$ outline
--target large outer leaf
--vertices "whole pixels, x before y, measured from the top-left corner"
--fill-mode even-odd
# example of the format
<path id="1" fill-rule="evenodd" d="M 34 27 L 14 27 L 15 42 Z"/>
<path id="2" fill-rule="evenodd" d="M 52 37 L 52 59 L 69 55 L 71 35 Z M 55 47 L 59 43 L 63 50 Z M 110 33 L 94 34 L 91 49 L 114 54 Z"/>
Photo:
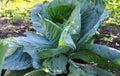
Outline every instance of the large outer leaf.
<path id="1" fill-rule="evenodd" d="M 22 52 L 23 49 L 22 48 L 18 48 L 11 56 L 9 56 L 6 58 L 5 59 L 3 68 L 5 69 L 12 70 L 21 70 L 26 69 L 30 67 L 31 67 L 31 57 L 27 54 Z"/>
<path id="2" fill-rule="evenodd" d="M 91 38 L 95 33 L 99 26 L 101 21 L 105 18 L 106 18 L 106 17 L 111 11 L 112 10 L 108 10 L 108 11 L 103 13 L 100 17 L 97 23 L 89 30 L 88 29 L 86 34 L 83 35 L 85 36 L 82 36 L 79 40 L 77 44 L 77 48 L 79 49 L 81 47 L 90 39 L 91 39 Z"/>
<path id="3" fill-rule="evenodd" d="M 81 11 L 80 9 L 81 15 L 81 36 L 82 36 L 92 29 L 98 22 L 100 18 L 100 17 L 102 14 L 104 10 L 105 6 L 104 5 L 104 1 L 102 0 L 78 0 L 81 6 Z"/>
<path id="4" fill-rule="evenodd" d="M 94 45 L 86 45 L 85 48 L 90 51 L 99 55 L 104 58 L 108 59 L 109 61 L 114 63 L 115 64 L 120 65 L 120 51 L 116 49 L 105 46 L 96 44 L 92 44 Z"/>
<path id="5" fill-rule="evenodd" d="M 117 67 L 117 65 L 113 63 L 108 61 L 108 59 L 104 59 L 106 58 L 99 56 L 101 55 L 97 55 L 97 54 L 92 52 L 88 50 L 83 50 L 85 51 L 81 50 L 80 51 L 72 54 L 70 56 L 71 59 L 81 59 L 87 62 L 94 62 L 98 64 L 103 65 L 110 68 L 110 67 L 115 68 Z"/>
<path id="6" fill-rule="evenodd" d="M 11 55 L 15 52 L 17 48 L 21 47 L 19 44 L 14 41 L 12 37 L 10 38 L 5 39 L 2 41 L 6 44 L 8 44 L 8 49 L 6 53 L 5 57 L 7 57 Z"/>
<path id="7" fill-rule="evenodd" d="M 59 55 L 52 58 L 48 59 L 47 59 L 44 61 L 43 66 L 46 72 L 54 73 L 55 74 L 59 74 L 63 73 L 66 69 L 66 67 L 68 59 L 67 60 L 66 56 L 62 55 Z"/>
<path id="8" fill-rule="evenodd" d="M 7 45 L 3 44 L 0 40 L 0 76 L 1 76 L 1 74 L 3 63 L 5 58 L 5 54 L 7 50 Z"/>
<path id="9" fill-rule="evenodd" d="M 17 54 L 21 54 L 23 57 L 25 57 L 23 56 L 27 54 L 22 54 L 24 52 L 28 53 L 30 55 L 28 59 L 26 59 L 26 61 L 30 59 L 31 59 L 29 63 L 30 64 L 32 64 L 34 68 L 40 68 L 41 66 L 42 59 L 41 61 L 41 59 L 37 57 L 38 50 L 42 50 L 41 49 L 52 47 L 50 46 L 52 45 L 50 41 L 49 41 L 43 37 L 34 33 L 33 33 L 29 31 L 27 31 L 27 37 L 19 37 L 11 39 L 4 40 L 4 42 L 8 44 L 11 50 L 12 48 L 13 52 L 12 53 L 16 52 L 18 50 L 22 51 L 17 53 Z M 6 61 L 7 63 L 11 61 L 8 59 L 12 58 L 10 59 L 16 59 L 16 55 L 9 56 L 12 55 L 10 54 Z M 10 68 L 12 69 L 14 68 L 11 68 L 11 63 L 10 65 L 6 65 L 6 68 Z M 15 69 L 20 69 L 16 67 L 14 69 L 17 68 Z M 18 58 L 20 58 L 19 55 Z M 19 48 L 20 47 L 22 48 Z M 16 64 L 17 66 L 17 63 Z"/>
<path id="10" fill-rule="evenodd" d="M 45 11 L 49 3 L 44 3 L 42 4 L 37 4 L 32 8 L 31 12 L 32 26 L 35 30 L 43 34 L 44 34 L 44 29 L 42 28 L 42 24 L 39 18 L 39 15 L 37 14 L 41 14 L 43 16 L 45 13 Z"/>
<path id="11" fill-rule="evenodd" d="M 21 37 L 15 38 L 16 41 L 19 45 L 24 46 L 22 51 L 27 53 L 31 56 L 32 60 L 32 64 L 34 68 L 40 68 L 41 66 L 41 59 L 37 57 L 38 50 L 42 50 L 42 49 L 51 47 L 51 45 L 52 45 L 50 41 L 49 41 L 43 37 L 34 33 L 33 33 L 29 31 L 27 31 L 27 37 Z"/>
<path id="12" fill-rule="evenodd" d="M 69 67 L 70 72 L 68 76 L 114 76 L 114 74 L 112 74 L 112 73 L 102 69 L 98 68 L 94 66 L 88 66 L 83 64 L 79 64 L 74 62 L 70 60 L 71 61 L 69 61 L 71 65 L 70 64 L 70 69 Z"/>
<path id="13" fill-rule="evenodd" d="M 85 71 L 85 72 L 87 75 L 88 76 L 116 76 L 111 72 L 109 72 L 103 69 L 98 68 L 94 66 L 89 66 L 78 64 L 76 65 L 80 67 L 78 68 L 80 68 Z"/>
<path id="14" fill-rule="evenodd" d="M 35 46 L 33 47 L 38 48 L 41 44 L 42 46 L 47 45 L 51 45 L 53 44 L 42 36 L 38 34 L 32 33 L 34 32 L 27 31 L 27 37 L 18 37 L 14 38 L 15 41 L 21 45 L 25 46 L 26 45 Z M 31 48 L 33 48 L 32 46 Z"/>

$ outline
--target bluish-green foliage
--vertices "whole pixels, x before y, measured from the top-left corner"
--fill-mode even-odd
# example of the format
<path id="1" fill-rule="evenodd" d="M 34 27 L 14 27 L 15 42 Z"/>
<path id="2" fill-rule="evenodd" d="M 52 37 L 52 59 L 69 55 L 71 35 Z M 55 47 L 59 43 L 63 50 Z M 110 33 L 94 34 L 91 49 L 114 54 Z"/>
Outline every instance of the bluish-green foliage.
<path id="1" fill-rule="evenodd" d="M 99 26 L 101 21 L 112 11 L 109 10 L 105 12 L 104 13 L 105 5 L 103 0 L 55 0 L 51 2 L 46 2 L 42 4 L 38 4 L 33 7 L 31 11 L 31 16 L 33 27 L 36 31 L 37 32 L 27 31 L 27 36 L 25 37 L 16 37 L 12 39 L 7 39 L 2 42 L 6 43 L 10 46 L 8 47 L 12 49 L 12 54 L 8 55 L 5 60 L 4 64 L 3 69 L 12 70 L 25 70 L 30 68 L 31 67 L 35 69 L 31 72 L 25 74 L 27 75 L 24 76 L 55 76 L 58 74 L 68 74 L 68 76 L 90 76 L 90 75 L 94 76 L 98 75 L 99 76 L 113 76 L 115 75 L 110 72 L 108 72 L 95 66 L 86 66 L 85 64 L 74 61 L 76 59 L 82 60 L 89 63 L 90 62 L 94 62 L 94 63 L 103 65 L 107 67 L 114 68 L 118 67 L 120 64 L 120 54 L 119 50 L 108 47 L 103 45 L 95 44 L 91 43 L 90 41 L 92 37 L 95 33 Z M 69 64 L 68 68 L 65 66 Z M 10 73 L 14 73 L 16 72 L 12 72 Z M 9 73 L 8 76 L 10 76 Z"/>

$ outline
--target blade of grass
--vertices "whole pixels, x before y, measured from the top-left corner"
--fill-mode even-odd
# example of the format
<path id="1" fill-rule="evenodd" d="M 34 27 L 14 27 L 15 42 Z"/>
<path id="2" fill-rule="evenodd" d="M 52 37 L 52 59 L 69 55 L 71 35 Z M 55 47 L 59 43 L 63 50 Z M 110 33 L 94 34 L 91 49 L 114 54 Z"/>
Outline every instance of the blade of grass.
<path id="1" fill-rule="evenodd" d="M 5 58 L 5 54 L 7 50 L 7 45 L 3 44 L 0 40 L 0 76 L 1 76 L 2 66 Z"/>

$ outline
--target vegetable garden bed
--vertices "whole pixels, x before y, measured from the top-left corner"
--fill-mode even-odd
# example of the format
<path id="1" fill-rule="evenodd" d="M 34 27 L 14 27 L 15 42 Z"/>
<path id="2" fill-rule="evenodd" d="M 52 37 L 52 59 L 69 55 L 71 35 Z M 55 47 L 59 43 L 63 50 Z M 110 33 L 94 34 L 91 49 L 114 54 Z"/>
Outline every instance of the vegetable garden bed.
<path id="1" fill-rule="evenodd" d="M 101 29 L 99 29 L 98 28 L 100 24 L 101 21 L 107 17 L 107 16 L 111 11 L 112 10 L 104 11 L 105 7 L 104 1 L 102 0 L 69 0 L 55 0 L 51 2 L 46 2 L 42 4 L 38 4 L 33 7 L 31 13 L 32 29 L 27 30 L 25 35 L 25 30 L 29 28 L 29 26 L 28 25 L 24 26 L 19 26 L 24 31 L 17 31 L 18 27 L 14 26 L 12 26 L 8 27 L 3 30 L 1 28 L 1 33 L 6 32 L 6 29 L 9 30 L 11 29 L 13 33 L 18 34 L 18 37 L 10 38 L 8 38 L 1 40 L 0 45 L 3 48 L 0 48 L 2 53 L 0 54 L 4 55 L 0 60 L 2 60 L 0 66 L 0 70 L 2 69 L 7 69 L 6 76 L 26 75 L 24 76 L 47 76 L 45 75 L 52 76 L 60 76 L 64 75 L 73 76 L 113 76 L 117 73 L 118 74 L 118 70 L 120 63 L 120 51 L 116 49 L 110 47 L 104 45 L 96 44 L 97 43 L 102 39 L 103 41 L 110 42 L 114 41 L 114 39 L 119 39 L 119 29 L 116 30 L 118 30 L 117 34 L 109 33 L 105 33 L 104 35 L 103 31 L 106 32 L 106 27 L 101 27 Z M 116 46 L 119 46 L 119 42 L 115 42 Z M 7 48 L 8 48 L 8 50 L 6 54 L 4 53 Z M 94 44 L 94 36 L 96 39 Z M 4 39 L 4 37 L 9 35 L 10 34 L 3 36 Z M 19 36 L 19 35 L 23 35 L 24 36 Z M 4 28 L 4 26 L 1 27 Z M 111 26 L 107 27 L 108 28 Z M 4 59 L 4 64 L 3 62 Z M 3 68 L 2 66 L 3 63 Z"/>

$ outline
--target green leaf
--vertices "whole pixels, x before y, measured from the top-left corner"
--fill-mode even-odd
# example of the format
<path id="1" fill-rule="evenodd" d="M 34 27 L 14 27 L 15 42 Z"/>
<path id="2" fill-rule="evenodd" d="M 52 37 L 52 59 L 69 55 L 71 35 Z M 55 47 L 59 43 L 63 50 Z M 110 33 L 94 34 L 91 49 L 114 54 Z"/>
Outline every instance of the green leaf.
<path id="1" fill-rule="evenodd" d="M 38 34 L 34 33 L 30 31 L 25 32 L 28 34 L 26 35 L 28 36 L 24 37 L 19 36 L 21 37 L 12 38 L 14 39 L 10 41 L 12 42 L 13 40 L 13 42 L 18 44 L 20 46 L 24 46 L 24 49 L 27 49 L 28 48 L 32 50 L 43 48 L 47 46 L 47 47 L 51 47 L 52 45 L 53 44 L 44 37 Z M 8 42 L 8 44 L 9 44 L 9 43 Z M 16 47 L 16 46 L 15 45 L 15 47 Z"/>
<path id="2" fill-rule="evenodd" d="M 39 18 L 39 15 L 37 14 L 39 14 L 43 16 L 45 15 L 45 11 L 49 3 L 40 3 L 42 4 L 37 4 L 34 6 L 33 7 L 31 11 L 31 16 L 30 14 L 32 22 L 32 27 L 38 32 L 43 34 L 44 36 L 45 33 L 43 28 L 42 27 L 42 23 Z"/>
<path id="3" fill-rule="evenodd" d="M 97 55 L 97 54 L 92 52 L 88 50 L 80 50 L 79 52 L 73 53 L 70 55 L 70 58 L 73 59 L 81 59 L 87 62 L 93 62 L 98 64 L 103 65 L 106 67 L 108 67 L 111 68 L 109 67 L 116 68 L 117 65 L 113 63 L 108 61 L 108 59 L 104 59 L 106 58 L 99 56 L 101 55 Z"/>
<path id="4" fill-rule="evenodd" d="M 81 28 L 81 20 L 80 9 L 80 5 L 78 3 L 75 8 L 72 12 L 69 18 L 65 24 L 64 26 L 70 26 L 69 32 L 71 33 L 69 34 L 80 34 Z"/>
<path id="5" fill-rule="evenodd" d="M 76 65 L 80 67 L 78 68 L 82 68 L 80 69 L 84 70 L 87 75 L 88 76 L 116 76 L 111 72 L 109 72 L 105 70 L 98 68 L 94 66 L 89 66 L 78 64 Z"/>
<path id="6" fill-rule="evenodd" d="M 71 26 L 70 30 L 68 30 L 72 33 L 70 34 L 77 34 L 75 33 L 80 34 L 80 30 L 81 24 L 80 26 L 81 22 L 80 11 L 79 12 L 80 8 L 79 3 L 78 4 L 77 0 L 68 0 L 70 1 L 66 0 L 61 0 L 63 1 L 59 0 L 58 0 L 51 2 L 48 7 L 47 11 L 49 19 L 54 22 L 57 23 L 61 24 L 62 26 L 60 27 Z"/>
<path id="7" fill-rule="evenodd" d="M 114 74 L 105 70 L 98 68 L 94 66 L 90 66 L 82 64 L 76 63 L 71 60 L 69 61 L 70 63 L 70 69 L 69 67 L 70 72 L 68 76 L 116 76 Z"/>
<path id="8" fill-rule="evenodd" d="M 46 71 L 40 70 L 35 70 L 31 72 L 25 74 L 24 76 L 55 76 L 55 75 L 44 72 Z"/>
<path id="9" fill-rule="evenodd" d="M 66 46 L 64 45 L 69 46 L 73 49 L 76 49 L 76 45 L 75 45 L 73 40 L 72 39 L 73 35 L 78 35 L 80 34 L 80 30 L 81 24 L 80 19 L 81 21 L 80 17 L 81 18 L 79 11 L 80 7 L 79 5 L 76 5 L 76 7 L 71 14 L 71 15 L 66 23 L 65 23 L 63 32 L 62 32 L 59 42 L 59 46 Z M 71 36 L 72 34 L 72 38 Z M 76 14 L 77 14 L 77 15 L 76 16 Z M 74 37 L 75 37 L 76 36 L 74 36 Z M 79 36 L 77 36 L 77 37 L 78 37 Z"/>
<path id="10" fill-rule="evenodd" d="M 81 73 L 83 71 L 84 73 L 84 71 L 80 69 L 73 66 L 70 66 L 70 70 L 69 68 L 70 72 L 68 75 L 69 76 L 87 76 Z"/>
<path id="11" fill-rule="evenodd" d="M 75 63 L 71 64 L 69 68 L 70 72 L 69 72 L 68 76 L 87 76 L 87 74 L 80 68 L 75 64 L 73 64 Z"/>
<path id="12" fill-rule="evenodd" d="M 84 36 L 80 38 L 77 44 L 77 48 L 79 49 L 81 47 L 90 39 L 91 39 L 91 38 L 95 33 L 97 30 L 99 26 L 101 21 L 112 11 L 110 10 L 108 11 L 103 13 L 100 17 L 98 21 L 93 28 L 88 31 L 87 29 L 88 32 L 85 34 L 84 35 Z"/>
<path id="13" fill-rule="evenodd" d="M 60 24 L 64 23 L 64 20 L 68 20 L 68 19 L 71 14 L 73 10 L 76 6 L 78 4 L 77 1 L 78 0 L 68 0 L 70 1 L 66 0 L 56 0 L 54 1 L 53 1 L 49 4 L 47 9 L 48 19 L 49 19 L 54 22 L 56 23 L 60 23 Z"/>
<path id="14" fill-rule="evenodd" d="M 120 51 L 116 49 L 108 47 L 103 45 L 94 44 L 92 45 L 86 45 L 85 48 L 90 51 L 97 54 L 98 55 L 99 55 L 104 58 L 105 58 L 109 61 L 114 63 L 115 64 L 120 65 L 119 61 L 120 63 L 119 59 L 120 61 Z"/>
<path id="15" fill-rule="evenodd" d="M 4 57 L 7 57 L 11 55 L 15 52 L 17 48 L 21 47 L 19 44 L 14 41 L 12 37 L 10 38 L 4 39 L 3 42 L 8 45 L 8 49 L 6 53 L 6 56 Z"/>
<path id="16" fill-rule="evenodd" d="M 52 1 L 49 5 L 48 8 L 54 7 L 62 5 L 71 5 L 71 7 L 75 7 L 78 3 L 78 1 L 76 0 L 68 0 L 70 1 L 66 0 L 56 0 Z"/>
<path id="17" fill-rule="evenodd" d="M 3 67 L 2 68 L 5 57 L 5 54 L 8 48 L 6 47 L 9 47 L 1 42 L 3 41 L 0 41 L 0 76 L 1 76 L 1 72 Z"/>
<path id="18" fill-rule="evenodd" d="M 43 23 L 43 27 L 45 31 L 45 34 L 46 38 L 52 42 L 54 46 L 57 46 L 59 40 L 62 30 L 63 29 L 51 21 L 45 18 L 41 18 L 41 20 Z"/>
<path id="19" fill-rule="evenodd" d="M 18 48 L 13 54 L 5 58 L 4 65 L 3 64 L 3 69 L 14 70 L 23 70 L 28 68 L 31 67 L 31 58 L 27 53 L 23 53 L 22 51 L 23 49 L 22 48 Z"/>
<path id="20" fill-rule="evenodd" d="M 72 6 L 68 5 L 57 5 L 57 6 L 50 8 L 47 9 L 48 19 L 52 21 L 57 24 L 63 24 L 65 21 L 66 19 L 67 21 L 72 12 L 74 8 Z M 62 26 L 63 25 L 59 25 L 57 26 L 64 27 L 64 25 Z"/>
<path id="21" fill-rule="evenodd" d="M 85 1 L 81 0 L 78 0 L 81 6 L 80 12 L 81 14 L 81 34 L 79 35 L 83 36 L 95 26 L 99 21 L 101 15 L 103 14 L 104 10 L 105 7 L 104 2 L 103 0 L 83 0 Z"/>
<path id="22" fill-rule="evenodd" d="M 27 53 L 31 56 L 32 62 L 31 62 L 34 68 L 40 68 L 42 63 L 42 60 L 41 59 L 37 57 L 38 50 L 45 49 L 43 48 L 48 48 L 52 47 L 52 43 L 46 39 L 44 37 L 37 34 L 33 33 L 29 31 L 27 31 L 27 37 L 19 37 L 11 39 L 4 40 L 4 42 L 8 44 L 9 45 L 11 46 L 9 48 L 12 50 L 14 50 L 15 47 L 15 52 L 17 48 L 22 48 L 21 51 Z M 14 57 L 13 55 L 12 57 Z"/>
<path id="23" fill-rule="evenodd" d="M 59 56 L 56 56 L 52 58 L 47 59 L 43 62 L 43 66 L 44 68 L 43 69 L 47 72 L 49 72 L 55 74 L 59 74 L 63 73 L 66 69 L 67 62 L 68 58 L 67 60 L 66 56 L 62 55 L 57 55 Z"/>
<path id="24" fill-rule="evenodd" d="M 49 48 L 50 49 L 40 50 L 38 53 L 38 57 L 41 58 L 47 58 L 52 57 L 59 54 L 68 52 L 70 48 L 69 46 L 62 46 L 64 47 L 59 47 L 51 49 Z"/>
<path id="25" fill-rule="evenodd" d="M 76 49 L 76 46 L 73 41 L 70 34 L 69 35 L 70 26 L 66 26 L 62 33 L 60 38 L 59 41 L 59 46 L 68 46 L 73 49 Z"/>
<path id="26" fill-rule="evenodd" d="M 27 73 L 33 70 L 32 68 L 29 69 L 17 71 L 16 70 L 12 71 L 8 70 L 6 71 L 4 76 L 23 76 Z"/>

